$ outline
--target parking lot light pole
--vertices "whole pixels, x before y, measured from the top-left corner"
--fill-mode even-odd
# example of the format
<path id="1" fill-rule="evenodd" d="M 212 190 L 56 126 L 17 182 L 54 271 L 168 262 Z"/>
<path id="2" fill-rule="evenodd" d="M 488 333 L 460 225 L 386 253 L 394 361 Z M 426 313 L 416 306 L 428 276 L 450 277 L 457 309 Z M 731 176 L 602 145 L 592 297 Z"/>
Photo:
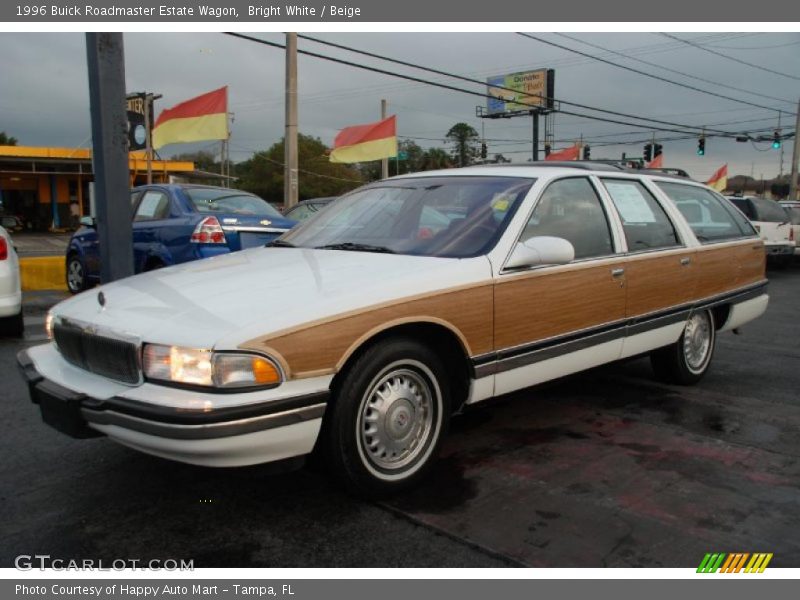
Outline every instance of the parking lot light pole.
<path id="1" fill-rule="evenodd" d="M 297 97 L 297 33 L 286 33 L 285 62 L 285 111 L 284 164 L 284 208 L 288 209 L 297 204 L 298 198 L 298 120 Z"/>
<path id="2" fill-rule="evenodd" d="M 95 206 L 101 268 L 101 281 L 105 283 L 129 276 L 134 273 L 133 262 L 128 143 L 128 128 L 125 85 L 123 33 L 86 33 L 87 62 L 89 87 L 92 141 L 93 146 L 92 155 L 95 184 Z"/>

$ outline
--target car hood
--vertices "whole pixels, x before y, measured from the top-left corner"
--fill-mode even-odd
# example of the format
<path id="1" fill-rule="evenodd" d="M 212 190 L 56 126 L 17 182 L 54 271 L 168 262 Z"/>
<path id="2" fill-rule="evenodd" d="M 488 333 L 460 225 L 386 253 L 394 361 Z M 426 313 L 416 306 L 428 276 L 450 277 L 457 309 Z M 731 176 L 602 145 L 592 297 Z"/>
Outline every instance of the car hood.
<path id="1" fill-rule="evenodd" d="M 144 273 L 86 291 L 56 306 L 53 314 L 97 325 L 100 330 L 106 329 L 135 336 L 147 342 L 210 348 L 235 348 L 246 340 L 309 322 L 373 305 L 485 280 L 492 275 L 488 258 L 455 259 L 344 251 L 284 248 L 256 248 Z"/>

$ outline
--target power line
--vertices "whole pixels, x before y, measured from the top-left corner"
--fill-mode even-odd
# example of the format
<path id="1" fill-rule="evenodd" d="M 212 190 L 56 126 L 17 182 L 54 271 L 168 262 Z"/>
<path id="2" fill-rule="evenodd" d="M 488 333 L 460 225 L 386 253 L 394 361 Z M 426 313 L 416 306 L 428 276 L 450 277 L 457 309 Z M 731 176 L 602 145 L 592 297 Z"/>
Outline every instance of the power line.
<path id="1" fill-rule="evenodd" d="M 594 59 L 594 60 L 647 77 L 705 94 L 731 101 L 755 107 L 786 114 L 795 114 L 773 107 L 769 107 L 706 90 L 687 84 L 679 82 L 624 65 L 565 46 L 526 33 L 516 32 L 521 36 L 570 52 Z"/>
<path id="2" fill-rule="evenodd" d="M 479 85 L 485 86 L 486 82 L 467 77 L 389 57 L 309 36 L 300 34 L 299 38 L 393 63 L 417 69 Z M 683 124 L 608 110 L 560 99 L 552 98 L 554 102 L 612 115 L 657 123 L 685 129 L 696 129 L 700 130 L 707 129 L 703 127 Z M 431 85 L 438 85 L 461 91 L 465 90 L 433 82 L 412 78 L 413 80 L 427 83 Z M 599 118 L 570 112 L 559 109 L 558 112 L 600 120 Z M 494 85 L 495 88 L 513 92 L 519 91 L 504 86 Z M 773 111 L 778 109 L 752 104 L 752 106 Z M 534 108 L 538 106 L 518 101 L 517 103 Z M 529 96 L 544 99 L 540 94 L 526 94 Z M 474 92 L 468 91 L 470 93 L 490 98 L 489 94 L 478 94 Z M 375 69 L 362 65 L 355 65 L 361 68 L 369 70 Z M 388 73 L 396 77 L 408 77 L 395 73 Z M 324 57 L 330 60 L 340 61 L 329 57 Z M 730 134 L 731 132 L 716 131 L 722 133 Z M 378 72 L 387 73 L 379 69 Z M 317 56 L 321 55 L 311 54 Z"/>
<path id="3" fill-rule="evenodd" d="M 661 35 L 671 39 L 676 40 L 685 44 L 704 51 L 738 63 L 774 74 L 799 81 L 800 81 L 800 77 L 778 71 L 739 59 L 711 49 L 691 41 L 663 32 L 659 35 Z"/>
<path id="4" fill-rule="evenodd" d="M 603 51 L 608 52 L 626 59 L 635 61 L 643 64 L 661 69 L 689 78 L 751 95 L 794 105 L 796 101 L 762 94 L 708 79 L 687 73 L 625 54 L 578 38 L 561 33 L 555 34 L 568 39 Z"/>

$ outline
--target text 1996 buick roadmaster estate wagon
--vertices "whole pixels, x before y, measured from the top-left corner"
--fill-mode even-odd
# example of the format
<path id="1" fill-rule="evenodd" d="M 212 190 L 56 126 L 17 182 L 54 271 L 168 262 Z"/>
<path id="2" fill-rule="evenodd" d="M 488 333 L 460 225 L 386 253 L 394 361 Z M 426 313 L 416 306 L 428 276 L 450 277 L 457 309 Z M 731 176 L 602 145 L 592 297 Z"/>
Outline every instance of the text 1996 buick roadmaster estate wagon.
<path id="1" fill-rule="evenodd" d="M 53 342 L 23 351 L 17 359 L 45 422 L 74 437 L 106 436 L 131 448 L 177 461 L 219 467 L 263 463 L 317 452 L 352 489 L 370 495 L 390 493 L 414 484 L 432 464 L 452 414 L 470 404 L 619 359 L 649 354 L 657 376 L 682 385 L 698 381 L 710 366 L 717 334 L 736 328 L 764 313 L 767 303 L 764 247 L 748 220 L 715 191 L 687 179 L 588 163 L 566 165 L 484 166 L 409 175 L 373 183 L 348 194 L 265 248 L 258 248 L 134 276 L 83 293 L 54 307 L 46 323 Z"/>

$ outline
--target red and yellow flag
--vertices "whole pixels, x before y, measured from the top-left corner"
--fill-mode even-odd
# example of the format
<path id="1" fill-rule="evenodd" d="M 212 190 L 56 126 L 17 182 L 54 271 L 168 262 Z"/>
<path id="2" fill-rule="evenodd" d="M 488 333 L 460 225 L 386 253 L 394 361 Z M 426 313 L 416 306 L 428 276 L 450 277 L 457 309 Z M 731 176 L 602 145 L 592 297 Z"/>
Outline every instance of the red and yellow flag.
<path id="1" fill-rule="evenodd" d="M 556 152 L 552 152 L 544 159 L 547 161 L 570 161 L 579 159 L 580 150 L 580 146 L 576 144 L 573 146 Z"/>
<path id="2" fill-rule="evenodd" d="M 152 144 L 155 149 L 174 143 L 181 143 L 210 140 L 228 139 L 227 97 L 227 86 L 226 86 L 181 103 L 171 108 L 163 110 L 156 121 L 152 133 Z"/>
<path id="3" fill-rule="evenodd" d="M 342 129 L 335 138 L 333 149 L 330 154 L 330 161 L 336 163 L 351 163 L 375 160 L 392 157 L 398 154 L 396 130 L 396 116 L 394 115 L 383 120 L 373 123 L 352 126 Z"/>
<path id="4" fill-rule="evenodd" d="M 728 165 L 726 164 L 717 170 L 707 182 L 706 182 L 708 186 L 717 191 L 722 192 L 726 189 L 727 185 L 727 176 L 728 174 L 727 169 Z"/>
<path id="5" fill-rule="evenodd" d="M 663 168 L 663 154 L 659 154 L 659 155 L 653 158 L 653 160 L 646 164 L 646 168 Z"/>

